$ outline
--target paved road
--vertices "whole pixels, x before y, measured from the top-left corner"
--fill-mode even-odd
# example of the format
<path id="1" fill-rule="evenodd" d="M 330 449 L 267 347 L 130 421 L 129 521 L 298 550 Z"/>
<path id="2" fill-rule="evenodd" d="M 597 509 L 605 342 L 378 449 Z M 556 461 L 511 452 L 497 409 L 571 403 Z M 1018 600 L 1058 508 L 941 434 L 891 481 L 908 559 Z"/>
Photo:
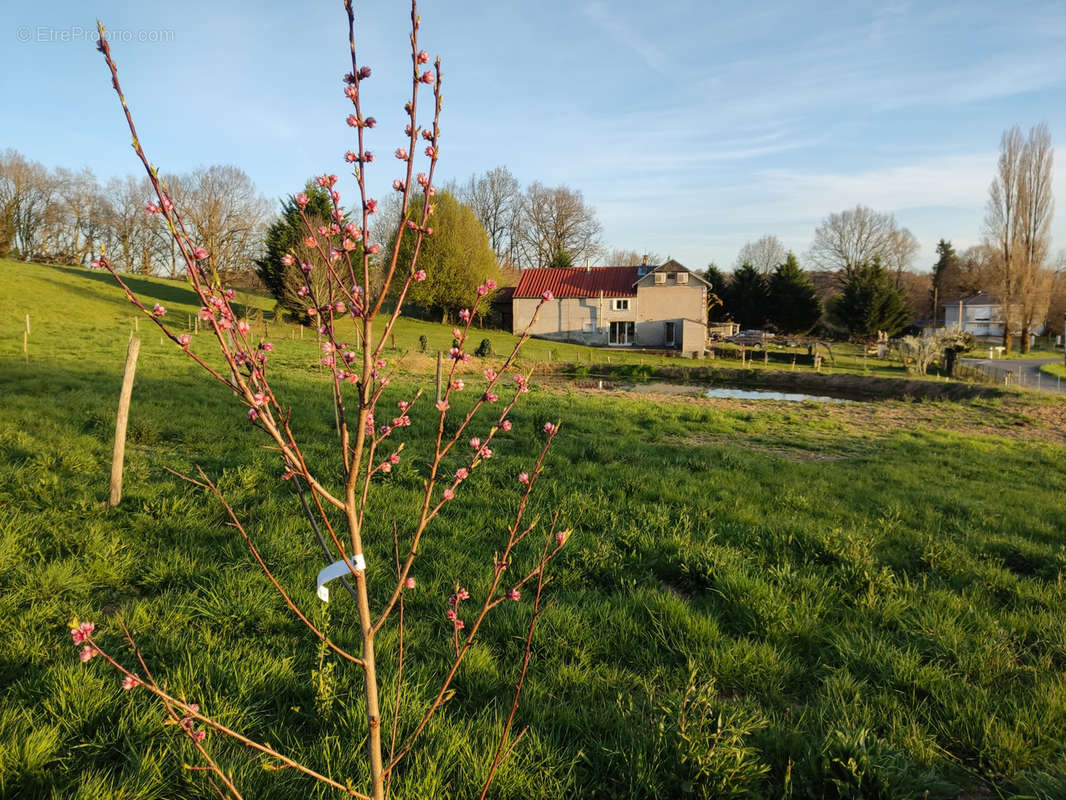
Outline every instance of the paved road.
<path id="1" fill-rule="evenodd" d="M 1047 391 L 1066 393 L 1066 382 L 1040 372 L 1040 366 L 1049 363 L 1062 363 L 1062 358 L 995 359 L 962 358 L 961 363 L 980 369 L 1002 380 L 1010 373 L 1011 384 L 1041 389 Z"/>

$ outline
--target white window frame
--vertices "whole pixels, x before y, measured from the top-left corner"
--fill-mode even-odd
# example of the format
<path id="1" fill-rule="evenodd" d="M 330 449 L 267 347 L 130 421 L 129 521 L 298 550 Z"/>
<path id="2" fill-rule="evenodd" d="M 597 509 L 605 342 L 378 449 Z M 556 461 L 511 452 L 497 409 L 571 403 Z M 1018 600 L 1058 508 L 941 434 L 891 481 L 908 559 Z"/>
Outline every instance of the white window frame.
<path id="1" fill-rule="evenodd" d="M 680 285 L 688 285 L 688 273 L 678 272 L 676 278 L 676 282 Z"/>
<path id="2" fill-rule="evenodd" d="M 629 298 L 616 298 L 611 300 L 611 311 L 629 311 Z"/>
<path id="3" fill-rule="evenodd" d="M 660 272 L 656 272 L 654 275 L 654 283 L 657 285 L 665 285 L 667 277 L 665 273 Z"/>

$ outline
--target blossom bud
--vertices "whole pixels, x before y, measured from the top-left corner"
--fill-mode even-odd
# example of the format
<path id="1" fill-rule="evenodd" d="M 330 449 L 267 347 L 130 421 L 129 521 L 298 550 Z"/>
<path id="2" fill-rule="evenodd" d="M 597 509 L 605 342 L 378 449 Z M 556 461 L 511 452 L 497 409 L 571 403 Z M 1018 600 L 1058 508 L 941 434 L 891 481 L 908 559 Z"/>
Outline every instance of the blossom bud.
<path id="1" fill-rule="evenodd" d="M 203 260 L 208 258 L 208 252 L 202 247 L 198 247 L 194 250 L 193 255 L 196 260 Z"/>
<path id="2" fill-rule="evenodd" d="M 530 481 L 529 473 L 522 471 L 518 476 L 518 481 L 519 483 L 528 485 Z"/>
<path id="3" fill-rule="evenodd" d="M 437 151 L 434 146 L 431 145 L 426 147 L 425 152 L 426 156 L 432 159 L 436 157 Z"/>
<path id="4" fill-rule="evenodd" d="M 395 157 L 400 160 L 406 160 L 408 157 L 406 150 L 402 148 L 398 148 L 395 152 Z"/>
<path id="5" fill-rule="evenodd" d="M 512 424 L 510 420 L 506 419 L 500 423 L 500 428 L 504 431 L 510 431 L 512 428 Z"/>
<path id="6" fill-rule="evenodd" d="M 421 282 L 426 280 L 427 274 L 424 269 L 420 269 L 415 272 L 414 277 L 414 281 Z"/>
<path id="7" fill-rule="evenodd" d="M 423 83 L 429 84 L 434 82 L 434 75 L 432 70 L 426 70 L 422 75 L 420 79 Z"/>
<path id="8" fill-rule="evenodd" d="M 422 64 L 428 63 L 430 57 L 427 51 L 423 50 L 417 54 L 417 63 Z"/>
<path id="9" fill-rule="evenodd" d="M 407 577 L 404 582 L 404 587 L 408 589 L 412 589 L 416 588 L 416 579 L 413 577 Z"/>
<path id="10" fill-rule="evenodd" d="M 187 334 L 180 334 L 177 338 L 179 345 L 184 348 L 189 346 L 191 341 L 191 337 Z"/>
<path id="11" fill-rule="evenodd" d="M 302 209 L 306 207 L 309 201 L 309 199 L 306 193 L 302 192 L 296 195 L 295 200 L 296 204 Z"/>

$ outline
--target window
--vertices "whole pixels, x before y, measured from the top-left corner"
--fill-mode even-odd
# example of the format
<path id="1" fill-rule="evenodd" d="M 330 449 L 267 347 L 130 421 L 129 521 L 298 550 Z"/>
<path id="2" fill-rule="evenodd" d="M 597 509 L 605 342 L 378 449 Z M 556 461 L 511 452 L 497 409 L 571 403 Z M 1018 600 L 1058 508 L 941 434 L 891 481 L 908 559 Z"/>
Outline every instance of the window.
<path id="1" fill-rule="evenodd" d="M 689 277 L 688 273 L 677 273 L 677 284 L 684 285 L 688 283 L 688 277 Z"/>
<path id="2" fill-rule="evenodd" d="M 675 339 L 675 322 L 665 322 L 665 339 L 664 344 L 667 346 L 673 346 L 676 344 Z"/>
<path id="3" fill-rule="evenodd" d="M 628 298 L 624 299 L 616 299 L 612 300 L 612 311 L 625 311 L 629 310 L 629 299 Z"/>
<path id="4" fill-rule="evenodd" d="M 661 285 L 666 283 L 666 279 L 667 277 L 665 273 L 657 272 L 654 277 L 654 284 Z"/>
<path id="5" fill-rule="evenodd" d="M 631 321 L 616 321 L 610 323 L 609 344 L 614 345 L 628 345 L 634 343 L 634 323 Z"/>

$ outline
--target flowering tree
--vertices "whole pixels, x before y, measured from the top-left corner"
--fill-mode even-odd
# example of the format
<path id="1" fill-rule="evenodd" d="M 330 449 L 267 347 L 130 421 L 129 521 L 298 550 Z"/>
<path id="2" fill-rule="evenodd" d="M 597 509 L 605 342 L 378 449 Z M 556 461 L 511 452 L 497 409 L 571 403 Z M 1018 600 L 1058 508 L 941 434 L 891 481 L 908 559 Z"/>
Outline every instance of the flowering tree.
<path id="1" fill-rule="evenodd" d="M 239 799 L 239 790 L 207 749 L 206 734 L 213 730 L 352 797 L 385 798 L 394 772 L 449 694 L 449 688 L 487 616 L 502 603 L 521 601 L 524 591 L 533 595 L 532 612 L 511 711 L 492 759 L 481 797 L 513 744 L 511 728 L 529 660 L 534 626 L 540 613 L 546 567 L 564 546 L 569 532 L 557 529 L 557 515 L 539 547 L 520 548 L 537 524 L 525 522 L 529 497 L 559 426 L 545 422 L 543 445 L 532 468 L 516 476 L 521 498 L 491 566 L 486 594 L 476 600 L 460 586 L 446 603 L 454 658 L 412 730 L 400 731 L 398 709 L 402 698 L 404 597 L 417 586 L 415 568 L 422 540 L 470 475 L 491 460 L 496 433 L 511 430 L 510 412 L 528 388 L 528 376 L 514 370 L 516 357 L 529 332 L 523 334 L 499 370 L 487 369 L 473 405 L 464 415 L 449 415 L 452 398 L 467 388 L 456 368 L 471 359 L 464 349 L 480 301 L 496 286 L 492 280 L 479 285 L 470 307 L 460 311 L 445 389 L 435 406 L 436 432 L 429 448 L 423 491 L 411 530 L 368 531 L 368 513 L 378 492 L 375 477 L 393 470 L 408 443 L 402 437 L 421 398 L 420 391 L 399 402 L 395 413 L 385 413 L 379 403 L 396 370 L 382 355 L 408 290 L 427 276 L 417 263 L 420 248 L 431 230 L 441 104 L 441 66 L 418 46 L 419 19 L 415 0 L 411 4 L 412 93 L 407 103 L 406 145 L 394 151 L 402 172 L 392 185 L 399 194 L 403 229 L 387 253 L 371 238 L 370 219 L 379 205 L 367 192 L 366 171 L 374 158 L 365 141 L 376 120 L 363 112 L 360 88 L 372 71 L 358 62 L 352 1 L 345 1 L 353 69 L 343 80 L 355 142 L 344 158 L 353 166 L 359 197 L 353 209 L 343 209 L 335 174 L 316 179 L 331 199 L 330 220 L 311 220 L 305 192 L 292 198 L 305 230 L 302 245 L 325 268 L 325 280 L 308 281 L 299 293 L 306 314 L 317 323 L 338 423 L 336 464 L 312 464 L 292 424 L 290 411 L 273 392 L 268 366 L 272 343 L 254 339 L 250 327 L 233 312 L 233 296 L 210 266 L 210 253 L 190 236 L 180 209 L 141 146 L 102 24 L 99 44 L 133 137 L 133 144 L 156 194 L 145 211 L 162 216 L 185 263 L 187 279 L 203 305 L 199 314 L 226 366 L 218 369 L 194 348 L 191 336 L 168 327 L 163 306 L 146 307 L 103 255 L 92 264 L 111 273 L 134 305 L 151 318 L 184 353 L 246 405 L 250 425 L 272 441 L 280 453 L 287 479 L 294 481 L 313 528 L 321 533 L 334 563 L 318 574 L 319 596 L 328 602 L 330 579 L 344 577 L 358 611 L 361 647 L 355 654 L 342 648 L 315 624 L 270 569 L 236 513 L 206 473 L 183 477 L 216 496 L 256 561 L 289 608 L 324 646 L 362 673 L 365 690 L 370 785 L 363 792 L 320 773 L 228 727 L 157 682 L 125 625 L 122 629 L 136 664 L 105 648 L 92 623 L 75 620 L 70 633 L 84 663 L 98 656 L 122 674 L 123 688 L 148 690 L 198 751 L 220 795 Z M 384 743 L 375 640 L 386 625 L 398 628 L 399 645 L 393 689 L 396 705 L 387 749 Z M 369 601 L 366 561 L 390 556 L 395 565 L 386 602 L 376 609 Z M 418 115 L 420 90 L 433 90 L 432 123 L 422 128 Z M 384 259 L 384 283 L 377 290 L 370 289 L 373 257 Z M 392 314 L 381 313 L 389 288 L 398 284 L 398 301 Z M 310 273 L 310 265 L 293 252 L 284 254 L 285 266 L 298 265 Z M 428 159 L 427 171 L 416 174 L 417 149 Z M 325 476 L 339 466 L 341 478 L 335 485 Z M 420 203 L 411 202 L 414 190 L 422 192 Z"/>

